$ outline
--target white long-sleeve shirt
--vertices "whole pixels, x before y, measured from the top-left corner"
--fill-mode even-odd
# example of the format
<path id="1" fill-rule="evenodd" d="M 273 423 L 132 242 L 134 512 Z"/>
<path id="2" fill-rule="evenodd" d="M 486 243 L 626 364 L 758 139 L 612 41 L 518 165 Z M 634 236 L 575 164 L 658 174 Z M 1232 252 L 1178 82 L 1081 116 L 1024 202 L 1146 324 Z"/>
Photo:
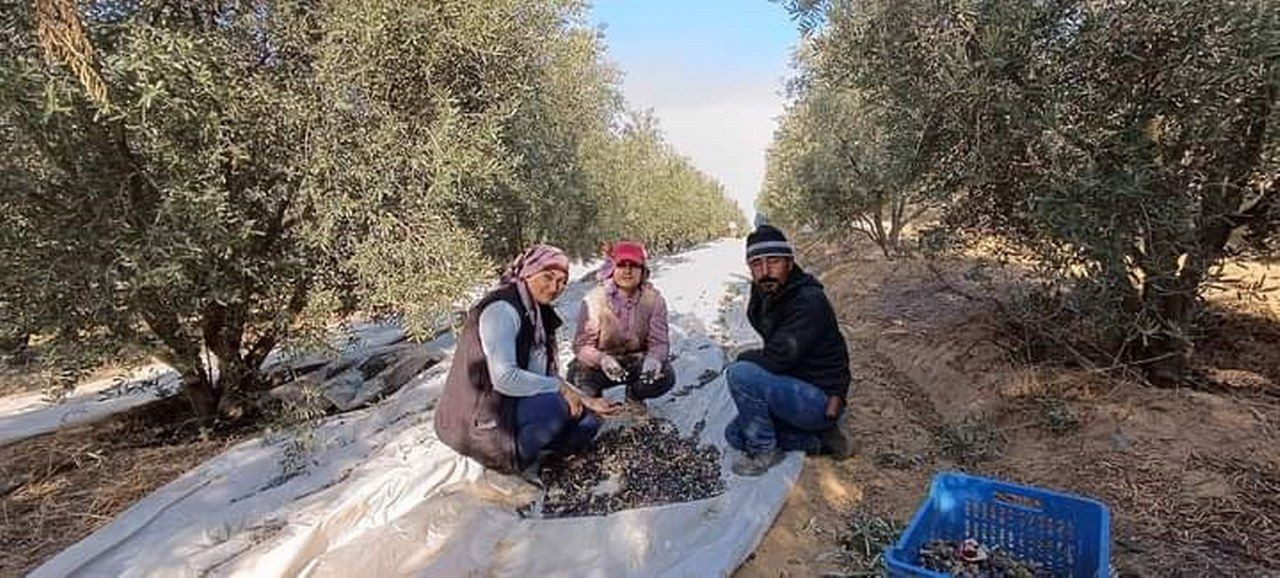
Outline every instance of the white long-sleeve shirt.
<path id="1" fill-rule="evenodd" d="M 558 391 L 559 381 L 556 377 L 546 375 L 548 360 L 545 348 L 535 348 L 530 353 L 528 370 L 521 369 L 518 364 L 516 350 L 517 337 L 521 324 L 520 314 L 515 307 L 504 301 L 494 301 L 483 309 L 478 321 L 481 345 L 486 357 L 488 371 L 495 390 L 508 396 L 523 397 Z"/>

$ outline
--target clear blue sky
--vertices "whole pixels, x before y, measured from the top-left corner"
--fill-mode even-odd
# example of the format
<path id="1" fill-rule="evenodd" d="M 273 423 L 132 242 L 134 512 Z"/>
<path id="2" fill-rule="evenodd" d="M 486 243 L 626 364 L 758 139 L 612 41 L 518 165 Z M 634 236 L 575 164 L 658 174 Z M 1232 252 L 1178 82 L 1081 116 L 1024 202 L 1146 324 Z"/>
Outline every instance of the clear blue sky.
<path id="1" fill-rule="evenodd" d="M 653 109 L 669 142 L 704 171 L 718 179 L 750 218 L 763 175 L 765 152 L 783 105 L 782 88 L 798 33 L 782 6 L 765 0 L 598 0 L 593 5 L 591 23 L 603 27 L 608 58 L 623 72 L 623 91 L 632 109 Z"/>

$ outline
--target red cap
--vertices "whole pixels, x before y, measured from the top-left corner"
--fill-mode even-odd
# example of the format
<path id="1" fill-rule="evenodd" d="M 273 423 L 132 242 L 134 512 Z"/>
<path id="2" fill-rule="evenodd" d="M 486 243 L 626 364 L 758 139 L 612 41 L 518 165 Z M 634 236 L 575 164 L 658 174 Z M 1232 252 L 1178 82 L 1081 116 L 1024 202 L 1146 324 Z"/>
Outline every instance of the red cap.
<path id="1" fill-rule="evenodd" d="M 611 257 L 614 263 L 618 263 L 626 261 L 631 261 L 639 264 L 645 266 L 647 262 L 647 251 L 642 243 L 630 241 L 620 241 L 613 246 Z"/>

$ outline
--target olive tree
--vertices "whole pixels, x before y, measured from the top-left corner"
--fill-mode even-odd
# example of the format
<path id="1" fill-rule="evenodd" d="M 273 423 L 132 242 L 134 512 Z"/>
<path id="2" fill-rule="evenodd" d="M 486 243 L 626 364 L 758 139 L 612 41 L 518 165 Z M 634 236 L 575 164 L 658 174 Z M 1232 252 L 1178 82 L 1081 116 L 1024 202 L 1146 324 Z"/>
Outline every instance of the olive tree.
<path id="1" fill-rule="evenodd" d="M 925 139 L 936 153 L 922 158 L 916 173 L 945 185 L 944 224 L 956 231 L 1000 237 L 1033 255 L 1043 284 L 1037 297 L 1054 316 L 1045 327 L 1065 341 L 1087 342 L 1090 356 L 1138 364 L 1159 381 L 1178 380 L 1200 327 L 1201 293 L 1220 264 L 1245 250 L 1273 254 L 1277 219 L 1277 91 L 1280 86 L 1280 4 L 1245 0 L 1214 4 L 1185 0 L 1139 2 L 1066 0 L 921 2 L 792 2 L 803 17 L 819 19 L 819 61 L 841 88 L 874 93 L 904 113 L 871 119 L 866 133 L 881 146 L 915 119 L 926 119 Z M 906 22 L 914 22 L 914 34 L 927 39 L 910 50 L 893 49 L 879 41 Z M 915 99 L 896 89 L 905 81 L 917 85 Z M 899 148 L 888 154 L 902 162 L 914 157 Z"/>

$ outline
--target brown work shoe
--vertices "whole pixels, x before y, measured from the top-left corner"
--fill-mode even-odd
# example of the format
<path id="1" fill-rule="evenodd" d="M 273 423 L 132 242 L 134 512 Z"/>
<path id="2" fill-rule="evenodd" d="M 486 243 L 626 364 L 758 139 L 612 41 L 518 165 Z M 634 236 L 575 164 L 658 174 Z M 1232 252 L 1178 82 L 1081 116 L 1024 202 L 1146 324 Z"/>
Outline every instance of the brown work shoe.
<path id="1" fill-rule="evenodd" d="M 732 463 L 732 472 L 740 476 L 753 477 L 762 475 L 775 465 L 783 460 L 785 453 L 776 448 L 760 452 L 744 452 Z"/>
<path id="2" fill-rule="evenodd" d="M 843 427 L 842 422 L 831 427 L 821 431 L 819 434 L 821 442 L 821 454 L 830 456 L 833 460 L 842 460 L 852 456 L 852 446 L 846 434 L 842 431 Z"/>

